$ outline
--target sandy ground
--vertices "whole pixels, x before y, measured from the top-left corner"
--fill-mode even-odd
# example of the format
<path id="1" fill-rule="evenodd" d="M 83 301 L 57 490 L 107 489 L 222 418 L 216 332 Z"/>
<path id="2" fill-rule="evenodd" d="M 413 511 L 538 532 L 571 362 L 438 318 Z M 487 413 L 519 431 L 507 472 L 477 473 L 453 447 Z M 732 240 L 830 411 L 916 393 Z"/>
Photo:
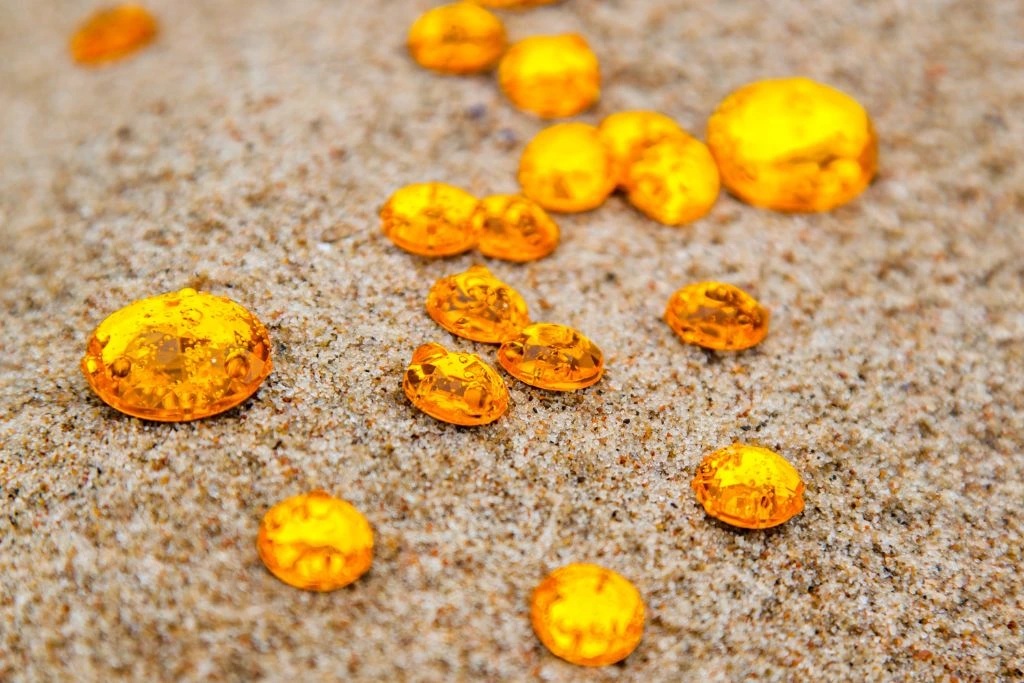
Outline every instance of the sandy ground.
<path id="1" fill-rule="evenodd" d="M 824 2 L 578 0 L 506 17 L 511 36 L 578 29 L 602 57 L 604 98 L 582 121 L 637 107 L 663 110 L 700 135 L 716 102 L 740 84 L 762 77 L 801 74 L 838 86 L 864 102 L 881 134 L 881 175 L 858 201 L 826 215 L 778 216 L 723 196 L 708 218 L 680 230 L 653 224 L 616 197 L 596 212 L 561 218 L 564 242 L 551 258 L 527 265 L 487 264 L 526 297 L 535 319 L 571 323 L 605 348 L 609 373 L 590 390 L 558 396 L 513 382 L 509 415 L 485 429 L 452 428 L 415 411 L 403 396 L 399 380 L 415 346 L 431 340 L 494 357 L 494 348 L 453 338 L 428 319 L 422 302 L 434 278 L 469 267 L 477 256 L 428 261 L 399 252 L 379 232 L 375 211 L 395 188 L 414 181 L 446 180 L 479 194 L 512 191 L 519 150 L 544 124 L 509 107 L 489 77 L 441 78 L 416 68 L 404 55 L 403 34 L 426 0 L 151 1 L 164 29 L 158 44 L 129 62 L 95 72 L 68 63 L 65 40 L 91 1 L 0 2 L 0 303 L 0 680 L 569 680 L 908 679 L 1020 680 L 1024 675 L 1024 243 L 1020 221 L 1024 203 L 1024 6 L 1015 0 Z M 189 285 L 234 297 L 269 324 L 276 370 L 252 400 L 220 417 L 187 424 L 153 424 L 119 415 L 92 395 L 77 367 L 88 335 L 106 314 L 135 299 Z M 570 561 L 598 561 L 635 581 L 650 609 L 644 641 L 622 665 L 582 670 L 550 656 L 531 634 L 528 593 L 546 571 Z M 319 486 L 357 504 L 377 530 L 377 556 L 371 573 L 347 589 L 324 595 L 291 590 L 264 570 L 253 547 L 259 519 L 273 502 Z M 704 453 L 737 440 L 775 448 L 799 468 L 808 486 L 805 513 L 775 531 L 739 532 L 706 518 L 688 486 Z M 723 279 L 753 292 L 774 314 L 769 339 L 751 352 L 722 356 L 682 345 L 659 318 L 669 294 L 689 281 Z"/>

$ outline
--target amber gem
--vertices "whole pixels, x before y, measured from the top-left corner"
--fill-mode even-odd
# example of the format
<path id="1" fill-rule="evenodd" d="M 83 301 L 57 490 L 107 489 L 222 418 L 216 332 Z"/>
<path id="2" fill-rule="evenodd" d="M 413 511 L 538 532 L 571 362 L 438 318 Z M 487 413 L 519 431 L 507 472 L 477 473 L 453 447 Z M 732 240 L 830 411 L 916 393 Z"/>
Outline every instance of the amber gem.
<path id="1" fill-rule="evenodd" d="M 749 348 L 761 342 L 768 333 L 769 312 L 752 297 L 735 286 L 719 282 L 701 282 L 686 286 L 671 296 L 663 318 L 684 342 L 716 350 L 740 350 Z"/>
<path id="2" fill-rule="evenodd" d="M 561 212 L 579 212 L 593 209 L 601 205 L 615 188 L 616 183 L 611 156 L 594 126 L 581 123 L 567 123 L 551 126 L 541 131 L 527 144 L 520 158 L 518 177 L 523 193 L 546 209 Z"/>
<path id="3" fill-rule="evenodd" d="M 430 290 L 426 303 L 427 312 L 438 324 L 454 334 L 471 340 L 488 343 L 499 343 L 513 336 L 530 323 L 526 303 L 518 292 L 498 279 L 485 266 L 475 265 L 465 272 L 440 278 Z"/>
<path id="4" fill-rule="evenodd" d="M 741 444 L 735 444 L 707 455 L 699 466 L 691 487 L 708 514 L 733 526 L 751 529 L 762 529 L 782 524 L 803 510 L 804 485 L 797 470 L 780 455 L 768 449 Z"/>
<path id="5" fill-rule="evenodd" d="M 510 375 L 532 386 L 555 391 L 570 391 L 591 386 L 600 380 L 604 372 L 603 353 L 597 345 L 573 328 L 553 323 L 535 323 L 521 330 L 518 335 L 504 342 L 498 352 L 499 363 Z"/>
<path id="6" fill-rule="evenodd" d="M 473 219 L 479 234 L 478 250 L 486 256 L 511 261 L 524 262 L 542 258 L 550 254 L 558 245 L 560 234 L 558 225 L 539 204 L 524 196 L 514 195 L 492 195 L 481 200 Z"/>
<path id="7" fill-rule="evenodd" d="M 642 638 L 645 615 L 644 602 L 633 584 L 616 572 L 593 564 L 573 563 L 551 572 L 534 590 L 531 601 L 531 620 L 533 628 L 539 639 L 553 654 L 574 664 L 589 666 L 605 666 L 622 660 L 635 650 Z"/>
<path id="8" fill-rule="evenodd" d="M 410 365 L 404 374 L 403 388 L 407 396 L 416 407 L 436 419 L 458 425 L 471 426 L 486 424 L 498 419 L 507 409 L 509 401 L 507 387 L 499 374 L 475 354 L 450 352 L 439 344 L 429 343 L 420 347 L 415 351 Z"/>
<path id="9" fill-rule="evenodd" d="M 623 186 L 627 183 L 629 168 L 647 148 L 670 137 L 690 137 L 672 118 L 656 112 L 639 110 L 619 112 L 610 115 L 601 122 L 598 128 L 601 139 L 609 150 L 615 171 L 616 183 Z"/>
<path id="10" fill-rule="evenodd" d="M 501 89 L 517 108 L 544 118 L 568 117 L 582 112 L 594 104 L 600 96 L 600 73 L 598 59 L 582 36 L 575 34 L 530 36 L 513 44 L 504 55 L 499 65 L 498 76 Z"/>
<path id="11" fill-rule="evenodd" d="M 445 256 L 461 253 L 477 245 L 478 232 L 472 221 L 478 202 L 472 195 L 456 187 L 443 183 L 432 182 L 408 185 L 395 192 L 387 201 L 380 211 L 383 232 L 395 245 L 412 253 L 425 256 Z"/>
<path id="12" fill-rule="evenodd" d="M 711 154 L 703 143 L 690 136 L 673 136 L 645 148 L 628 169 L 626 185 L 629 201 L 651 219 L 667 225 L 681 225 L 703 217 L 710 211 L 718 197 L 720 186 L 718 170 Z"/>
<path id="13" fill-rule="evenodd" d="M 252 395 L 271 371 L 270 342 L 264 325 L 246 309 L 229 299 L 190 289 L 138 300 L 108 316 L 91 335 L 81 366 L 89 385 L 103 401 L 123 413 L 154 421 L 186 421 L 214 415 L 236 406 Z"/>
<path id="14" fill-rule="evenodd" d="M 469 74 L 486 70 L 496 63 L 505 49 L 506 36 L 503 24 L 495 15 L 478 5 L 468 2 L 456 2 L 431 9 L 421 15 L 410 28 L 407 42 L 411 55 L 417 63 L 426 68 L 449 74 Z"/>
<path id="15" fill-rule="evenodd" d="M 128 56 L 152 42 L 157 35 L 157 22 L 147 10 L 139 5 L 125 4 L 101 10 L 92 15 L 78 28 L 69 41 L 69 49 L 74 60 L 80 64 L 94 66 L 118 60 Z"/>

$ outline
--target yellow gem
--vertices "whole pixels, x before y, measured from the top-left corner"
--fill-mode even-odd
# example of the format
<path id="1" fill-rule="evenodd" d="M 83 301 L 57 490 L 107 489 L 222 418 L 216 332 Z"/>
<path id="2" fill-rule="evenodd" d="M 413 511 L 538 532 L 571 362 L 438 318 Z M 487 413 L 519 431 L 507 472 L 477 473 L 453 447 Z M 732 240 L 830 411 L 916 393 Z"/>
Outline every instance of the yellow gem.
<path id="1" fill-rule="evenodd" d="M 520 160 L 518 178 L 524 194 L 548 210 L 563 212 L 579 212 L 593 209 L 601 205 L 615 188 L 614 170 L 609 151 L 602 141 L 595 127 L 581 123 L 566 123 L 552 126 L 540 131 L 525 147 Z"/>
<path id="2" fill-rule="evenodd" d="M 687 133 L 672 119 L 662 114 L 651 111 L 625 111 L 610 115 L 603 120 L 598 128 L 602 140 L 608 149 L 612 159 L 617 184 L 625 186 L 628 177 L 629 168 L 647 148 L 670 137 L 689 137 Z"/>
<path id="3" fill-rule="evenodd" d="M 645 614 L 643 600 L 634 585 L 618 573 L 593 564 L 575 563 L 561 567 L 549 574 L 534 590 L 531 602 L 531 620 L 534 631 L 543 644 L 555 655 L 573 664 L 589 666 L 605 666 L 622 660 L 635 650 L 642 638 Z"/>
<path id="4" fill-rule="evenodd" d="M 749 348 L 761 342 L 768 333 L 769 312 L 752 297 L 737 287 L 721 282 L 701 282 L 686 286 L 676 292 L 670 299 L 663 318 L 684 342 L 716 350 L 740 350 Z"/>
<path id="5" fill-rule="evenodd" d="M 704 144 L 692 137 L 676 136 L 647 147 L 629 168 L 626 185 L 629 201 L 651 219 L 667 225 L 682 225 L 702 217 L 710 211 L 717 199 L 720 190 L 719 175 L 714 159 Z"/>
<path id="6" fill-rule="evenodd" d="M 508 408 L 509 396 L 504 381 L 495 370 L 474 354 L 449 352 L 441 344 L 430 343 L 417 348 L 412 358 L 412 362 L 405 372 L 403 386 L 406 395 L 416 407 L 436 419 L 458 425 L 471 426 L 486 424 L 498 419 Z"/>
<path id="7" fill-rule="evenodd" d="M 412 253 L 425 256 L 446 256 L 461 253 L 477 245 L 478 233 L 473 224 L 472 218 L 478 203 L 477 199 L 463 190 L 447 184 L 434 182 L 408 185 L 395 192 L 387 201 L 380 211 L 383 232 L 399 247 Z"/>
<path id="8" fill-rule="evenodd" d="M 143 7 L 131 4 L 124 4 L 115 7 L 98 11 L 88 18 L 73 35 L 69 42 L 69 48 L 72 58 L 80 64 L 94 66 L 118 60 L 131 54 L 153 41 L 157 33 L 157 23 L 151 14 Z"/>
<path id="9" fill-rule="evenodd" d="M 408 36 L 408 46 L 413 59 L 423 67 L 447 74 L 468 74 L 483 71 L 491 67 L 497 62 L 505 48 L 506 36 L 503 24 L 495 15 L 480 6 L 467 2 L 457 2 L 435 8 L 424 13 L 413 23 Z"/>
<path id="10" fill-rule="evenodd" d="M 573 116 L 586 110 L 596 102 L 600 94 L 600 74 L 598 60 L 584 38 L 577 34 L 531 36 L 513 44 L 500 61 L 498 74 L 501 89 L 517 108 L 534 114 L 542 118 L 553 118 Z"/>
<path id="11" fill-rule="evenodd" d="M 456 335 L 476 341 L 488 343 L 499 343 L 518 334 L 519 330 L 530 324 L 526 303 L 518 292 L 498 279 L 484 266 L 476 265 L 462 273 L 441 278 L 432 286 L 426 301 L 427 313 L 442 327 Z"/>
<path id="12" fill-rule="evenodd" d="M 512 261 L 523 262 L 542 258 L 550 254 L 558 245 L 560 234 L 559 227 L 541 206 L 527 197 L 516 195 L 494 195 L 481 200 L 474 216 L 474 225 L 479 234 L 478 250 L 485 256 Z"/>
<path id="13" fill-rule="evenodd" d="M 352 583 L 370 569 L 373 552 L 373 532 L 366 518 L 352 505 L 321 490 L 317 490 L 289 498 L 274 506 L 265 514 L 259 528 L 257 539 L 257 550 L 261 560 L 270 572 L 280 580 L 296 588 L 314 591 L 331 591 Z"/>
<path id="14" fill-rule="evenodd" d="M 498 352 L 499 363 L 510 375 L 532 386 L 555 391 L 570 391 L 591 386 L 600 380 L 604 372 L 603 355 L 599 347 L 586 337 L 570 327 L 551 323 L 536 323 L 522 329 L 518 335 L 504 342 Z"/>
<path id="15" fill-rule="evenodd" d="M 81 366 L 89 385 L 104 402 L 126 414 L 154 421 L 186 421 L 214 415 L 236 406 L 252 395 L 271 371 L 270 344 L 266 330 L 260 321 L 240 305 L 228 299 L 189 289 L 138 300 L 108 316 L 95 330 L 89 340 Z"/>
<path id="16" fill-rule="evenodd" d="M 878 149 L 877 137 L 868 114 L 858 102 L 840 91 L 805 78 L 787 78 L 755 82 L 737 90 L 722 101 L 708 123 L 708 146 L 718 164 L 723 183 L 731 192 L 752 205 L 783 211 L 826 211 L 850 201 L 864 190 L 876 172 Z"/>
<path id="17" fill-rule="evenodd" d="M 760 529 L 780 525 L 802 511 L 804 507 L 803 495 L 804 485 L 799 474 L 793 466 L 781 456 L 771 450 L 737 443 L 707 455 L 700 464 L 691 485 L 706 513 L 730 525 L 751 529 Z"/>

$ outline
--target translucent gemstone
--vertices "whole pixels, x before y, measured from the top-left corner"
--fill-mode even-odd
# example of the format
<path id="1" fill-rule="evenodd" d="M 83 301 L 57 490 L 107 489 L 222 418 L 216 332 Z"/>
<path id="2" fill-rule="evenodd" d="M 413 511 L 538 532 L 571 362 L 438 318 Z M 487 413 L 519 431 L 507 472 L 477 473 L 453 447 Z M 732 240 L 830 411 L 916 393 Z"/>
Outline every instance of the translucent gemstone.
<path id="1" fill-rule="evenodd" d="M 530 385 L 545 389 L 559 391 L 570 391 L 591 386 L 601 379 L 604 369 L 602 352 L 592 341 L 570 327 L 551 323 L 535 323 L 521 330 L 518 336 L 504 342 L 498 352 L 499 363 L 512 376 Z"/>
<path id="2" fill-rule="evenodd" d="M 471 220 L 478 204 L 477 199 L 465 191 L 450 185 L 435 182 L 408 185 L 395 192 L 387 201 L 380 211 L 383 232 L 394 243 L 401 248 L 412 253 L 425 256 L 445 256 L 461 253 L 476 245 L 479 235 Z"/>
<path id="3" fill-rule="evenodd" d="M 647 148 L 670 137 L 689 137 L 687 133 L 672 119 L 662 114 L 651 111 L 625 111 L 610 115 L 603 120 L 598 128 L 600 136 L 610 153 L 615 171 L 616 183 L 621 186 L 626 186 L 629 168 Z"/>
<path id="4" fill-rule="evenodd" d="M 876 173 L 878 149 L 877 137 L 868 114 L 858 102 L 842 92 L 805 78 L 783 78 L 756 82 L 738 89 L 721 102 L 708 123 L 708 146 L 718 164 L 723 183 L 731 192 L 750 204 L 783 211 L 825 211 L 850 201 L 864 190 Z"/>
<path id="5" fill-rule="evenodd" d="M 72 58 L 80 64 L 93 66 L 118 60 L 126 57 L 152 42 L 156 36 L 158 28 L 155 19 L 144 7 L 131 4 L 124 4 L 115 7 L 101 10 L 93 14 L 78 28 L 69 41 L 69 48 Z"/>
<path id="6" fill-rule="evenodd" d="M 488 343 L 499 343 L 518 334 L 519 330 L 530 324 L 526 302 L 518 292 L 495 277 L 485 266 L 476 265 L 462 273 L 441 278 L 431 288 L 426 303 L 428 314 L 442 327 L 456 335 L 476 341 Z"/>
<path id="7" fill-rule="evenodd" d="M 373 552 L 373 531 L 366 518 L 352 505 L 321 490 L 316 490 L 309 493 L 295 496 L 278 503 L 265 514 L 259 528 L 257 539 L 257 548 L 260 558 L 269 571 L 280 580 L 296 588 L 314 591 L 331 591 L 352 583 L 371 567 Z"/>
<path id="8" fill-rule="evenodd" d="M 475 354 L 448 352 L 441 344 L 430 343 L 417 348 L 404 375 L 403 388 L 408 398 L 417 408 L 436 419 L 454 424 L 468 426 L 487 424 L 499 418 L 508 408 L 509 396 L 505 383 L 497 372 Z"/>
<path id="9" fill-rule="evenodd" d="M 784 523 L 803 510 L 804 485 L 799 474 L 793 466 L 781 456 L 771 450 L 737 443 L 707 455 L 700 464 L 691 486 L 708 514 L 733 526 L 751 529 L 769 528 Z"/>
<path id="10" fill-rule="evenodd" d="M 103 401 L 123 413 L 154 421 L 186 421 L 214 415 L 236 406 L 252 395 L 271 371 L 270 342 L 264 325 L 245 308 L 226 298 L 189 289 L 138 300 L 110 315 L 95 330 L 89 340 L 81 366 L 89 385 Z"/>
<path id="11" fill-rule="evenodd" d="M 704 143 L 691 137 L 676 136 L 657 143 L 645 149 L 629 168 L 626 184 L 629 202 L 650 218 L 666 225 L 681 225 L 703 217 L 710 211 L 717 199 L 720 190 L 719 175 L 715 162 Z"/>
<path id="12" fill-rule="evenodd" d="M 500 87 L 516 108 L 544 118 L 556 118 L 577 115 L 590 107 L 599 99 L 601 82 L 598 59 L 582 35 L 570 34 L 530 36 L 513 44 L 500 61 L 498 74 Z"/>
<path id="13" fill-rule="evenodd" d="M 593 209 L 601 205 L 615 188 L 616 183 L 610 153 L 602 141 L 595 127 L 581 123 L 566 123 L 552 126 L 540 131 L 526 146 L 520 159 L 518 178 L 524 194 L 548 210 L 563 212 L 578 212 Z"/>
<path id="14" fill-rule="evenodd" d="M 487 197 L 480 202 L 474 217 L 474 223 L 479 233 L 478 249 L 484 256 L 512 261 L 523 262 L 542 258 L 550 254 L 558 245 L 560 234 L 558 225 L 539 204 L 526 197 L 518 195 L 495 195 Z"/>
<path id="15" fill-rule="evenodd" d="M 531 620 L 533 628 L 539 639 L 553 654 L 574 664 L 589 666 L 605 666 L 622 660 L 634 651 L 641 641 L 644 626 L 645 610 L 643 600 L 633 584 L 616 572 L 593 564 L 577 563 L 564 566 L 550 573 L 534 590 L 531 601 Z"/>
<path id="16" fill-rule="evenodd" d="M 408 46 L 413 59 L 423 67 L 444 73 L 455 74 L 468 74 L 483 71 L 493 66 L 502 55 L 506 44 L 506 34 L 502 22 L 493 14 L 480 6 L 467 2 L 456 2 L 432 9 L 421 15 L 411 27 L 408 36 Z"/>
<path id="17" fill-rule="evenodd" d="M 737 287 L 721 282 L 702 282 L 689 285 L 677 291 L 670 299 L 663 318 L 684 342 L 716 350 L 740 350 L 749 348 L 761 342 L 768 333 L 769 312 L 752 297 Z"/>

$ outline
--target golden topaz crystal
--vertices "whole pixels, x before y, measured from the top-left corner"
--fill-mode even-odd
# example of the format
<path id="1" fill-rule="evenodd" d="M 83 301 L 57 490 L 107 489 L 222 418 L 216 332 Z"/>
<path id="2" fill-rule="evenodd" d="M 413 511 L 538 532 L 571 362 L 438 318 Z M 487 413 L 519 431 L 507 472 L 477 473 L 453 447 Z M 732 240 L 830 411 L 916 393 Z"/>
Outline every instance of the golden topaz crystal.
<path id="1" fill-rule="evenodd" d="M 697 139 L 687 136 L 676 136 L 664 140 L 646 148 L 628 169 L 626 185 L 629 202 L 650 218 L 663 224 L 677 226 L 699 219 L 710 211 L 719 196 L 720 185 L 718 169 L 706 146 Z"/>
<path id="2" fill-rule="evenodd" d="M 524 194 L 546 209 L 561 212 L 580 212 L 593 209 L 601 205 L 615 188 L 616 183 L 611 156 L 594 126 L 581 123 L 566 123 L 552 126 L 540 131 L 525 147 L 520 159 L 518 179 Z"/>
<path id="3" fill-rule="evenodd" d="M 760 529 L 780 525 L 802 511 L 804 507 L 803 495 L 804 485 L 799 474 L 793 466 L 781 456 L 771 450 L 737 443 L 707 455 L 700 464 L 691 485 L 697 498 L 708 514 L 730 525 L 750 529 Z"/>
<path id="4" fill-rule="evenodd" d="M 476 265 L 461 273 L 440 278 L 432 287 L 427 297 L 426 308 L 430 317 L 447 330 L 458 336 L 485 343 L 500 343 L 518 334 L 520 330 L 530 324 L 526 302 L 517 291 L 498 279 L 484 266 Z"/>
<path id="5" fill-rule="evenodd" d="M 229 299 L 190 289 L 137 300 L 110 315 L 98 326 L 89 339 L 81 367 L 90 386 L 105 403 L 126 414 L 154 421 L 186 421 L 214 415 L 240 404 L 255 392 L 272 368 L 270 342 L 264 325 L 246 309 Z"/>
<path id="6" fill-rule="evenodd" d="M 436 419 L 458 425 L 471 426 L 487 424 L 496 420 L 506 411 L 509 401 L 508 390 L 501 376 L 477 355 L 466 353 L 450 352 L 438 343 L 429 343 L 420 347 L 415 351 L 410 365 L 404 374 L 403 388 L 408 398 L 417 408 Z"/>
<path id="7" fill-rule="evenodd" d="M 560 234 L 558 225 L 539 204 L 524 196 L 516 195 L 492 195 L 481 200 L 474 216 L 474 222 L 479 234 L 478 250 L 487 257 L 519 262 L 533 261 L 549 255 L 559 244 Z"/>
<path id="8" fill-rule="evenodd" d="M 549 574 L 534 590 L 531 601 L 531 620 L 534 631 L 543 644 L 555 655 L 574 664 L 588 666 L 603 666 L 619 662 L 633 652 L 641 641 L 644 626 L 645 610 L 643 600 L 634 585 L 618 573 L 594 564 L 574 563 L 562 567 Z"/>
<path id="9" fill-rule="evenodd" d="M 479 200 L 461 189 L 444 183 L 433 182 L 408 185 L 395 192 L 387 201 L 380 211 L 383 232 L 397 246 L 412 253 L 425 256 L 446 256 L 461 253 L 475 246 L 478 239 L 478 232 L 471 221 Z"/>
<path id="10" fill-rule="evenodd" d="M 532 386 L 555 391 L 571 391 L 591 386 L 600 380 L 604 372 L 603 353 L 597 345 L 573 328 L 553 323 L 535 323 L 521 330 L 518 335 L 504 342 L 498 352 L 499 363 L 510 375 Z"/>
<path id="11" fill-rule="evenodd" d="M 747 293 L 732 285 L 719 282 L 699 282 L 682 288 L 671 296 L 663 318 L 684 342 L 716 350 L 740 350 L 749 348 L 761 342 L 768 333 L 769 312 Z"/>
<path id="12" fill-rule="evenodd" d="M 598 128 L 600 136 L 608 149 L 612 159 L 617 184 L 624 186 L 628 178 L 629 169 L 645 150 L 653 145 L 671 137 L 690 137 L 673 119 L 657 112 L 639 110 L 619 112 L 610 115 L 601 122 Z"/>
<path id="13" fill-rule="evenodd" d="M 373 552 L 373 531 L 367 519 L 350 503 L 334 497 L 321 489 L 292 497 L 275 505 L 265 514 L 259 528 L 257 539 L 257 550 L 260 558 L 269 571 L 280 580 L 296 588 L 314 591 L 331 591 L 352 583 L 371 567 Z"/>
<path id="14" fill-rule="evenodd" d="M 535 35 L 514 43 L 503 56 L 499 65 L 498 75 L 500 88 L 518 109 L 532 113 L 542 118 L 553 118 L 573 116 L 591 107 L 600 96 L 600 73 L 598 59 L 582 35 L 574 34 Z"/>
<path id="15" fill-rule="evenodd" d="M 803 212 L 828 210 L 850 201 L 866 188 L 877 171 L 878 141 L 872 122 L 864 108 L 854 99 L 840 91 L 806 78 L 782 78 L 755 82 L 737 90 L 723 100 L 709 120 L 707 132 L 708 145 L 719 167 L 723 184 L 739 198 L 753 205 L 782 211 Z"/>
<path id="16" fill-rule="evenodd" d="M 125 4 L 101 10 L 93 14 L 78 28 L 69 41 L 69 49 L 73 59 L 80 64 L 94 66 L 119 60 L 141 49 L 153 41 L 157 33 L 157 22 L 145 8 L 132 4 Z"/>
<path id="17" fill-rule="evenodd" d="M 494 14 L 473 3 L 460 1 L 431 9 L 420 16 L 410 28 L 407 42 L 410 53 L 416 62 L 426 68 L 446 74 L 469 74 L 483 71 L 493 66 L 502 55 L 506 44 L 506 34 L 503 24 Z"/>

